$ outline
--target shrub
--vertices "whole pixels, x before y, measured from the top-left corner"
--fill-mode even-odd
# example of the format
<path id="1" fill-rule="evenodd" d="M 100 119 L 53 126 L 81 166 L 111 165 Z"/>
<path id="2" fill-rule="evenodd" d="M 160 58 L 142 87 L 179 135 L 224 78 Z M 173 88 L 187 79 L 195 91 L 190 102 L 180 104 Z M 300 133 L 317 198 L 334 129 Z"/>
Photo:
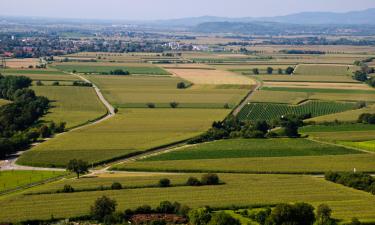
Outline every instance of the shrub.
<path id="1" fill-rule="evenodd" d="M 267 73 L 271 75 L 272 74 L 274 69 L 272 67 L 268 67 L 267 69 Z"/>
<path id="2" fill-rule="evenodd" d="M 44 84 L 43 85 L 42 81 L 38 80 L 36 83 L 37 86 L 43 86 Z"/>
<path id="3" fill-rule="evenodd" d="M 60 85 L 59 81 L 55 81 L 51 84 L 54 86 L 59 86 Z"/>
<path id="4" fill-rule="evenodd" d="M 255 68 L 252 70 L 254 75 L 259 75 L 259 73 L 260 73 L 258 68 Z"/>
<path id="5" fill-rule="evenodd" d="M 117 203 L 116 201 L 109 198 L 105 196 L 102 196 L 95 201 L 93 206 L 91 208 L 91 212 L 92 218 L 101 221 L 103 221 L 105 217 L 114 213 L 116 209 Z"/>
<path id="6" fill-rule="evenodd" d="M 187 185 L 192 186 L 198 186 L 202 185 L 200 181 L 195 177 L 189 177 L 186 183 Z"/>
<path id="7" fill-rule="evenodd" d="M 179 104 L 180 103 L 175 102 L 171 102 L 170 104 L 171 108 L 177 108 Z"/>
<path id="8" fill-rule="evenodd" d="M 234 218 L 230 215 L 224 212 L 218 212 L 220 213 L 216 213 L 212 216 L 210 221 L 209 221 L 208 225 L 241 225 L 240 221 L 239 220 Z"/>
<path id="9" fill-rule="evenodd" d="M 202 176 L 201 183 L 204 185 L 215 185 L 219 184 L 220 181 L 218 175 L 216 174 L 208 173 L 210 174 L 206 174 Z"/>
<path id="10" fill-rule="evenodd" d="M 122 189 L 122 185 L 120 184 L 121 183 L 115 182 L 111 185 L 111 189 L 114 190 L 121 190 Z"/>
<path id="11" fill-rule="evenodd" d="M 204 225 L 208 224 L 208 223 L 211 219 L 210 209 L 206 207 L 204 208 L 200 208 L 192 210 L 188 213 L 189 222 L 193 225 Z"/>
<path id="12" fill-rule="evenodd" d="M 145 205 L 138 207 L 135 211 L 135 213 L 140 214 L 148 214 L 152 213 L 152 209 L 151 206 L 147 205 Z"/>
<path id="13" fill-rule="evenodd" d="M 169 179 L 165 178 L 164 179 L 160 179 L 159 182 L 159 187 L 170 187 L 171 183 Z"/>
<path id="14" fill-rule="evenodd" d="M 148 108 L 156 108 L 156 105 L 153 103 L 148 103 L 146 104 Z"/>
<path id="15" fill-rule="evenodd" d="M 285 71 L 285 73 L 289 75 L 293 74 L 294 70 L 294 68 L 292 67 L 288 67 Z"/>
<path id="16" fill-rule="evenodd" d="M 167 201 L 162 201 L 157 208 L 157 210 L 159 213 L 163 213 L 168 214 L 175 213 L 175 207 L 171 202 Z"/>
<path id="17" fill-rule="evenodd" d="M 67 185 L 64 185 L 62 192 L 65 193 L 70 193 L 74 192 L 74 188 L 70 185 L 66 184 Z"/>
<path id="18" fill-rule="evenodd" d="M 230 109 L 230 107 L 228 103 L 225 103 L 224 105 L 224 109 Z"/>
<path id="19" fill-rule="evenodd" d="M 188 86 L 183 82 L 179 82 L 178 84 L 177 82 L 177 88 L 180 89 L 184 89 Z"/>

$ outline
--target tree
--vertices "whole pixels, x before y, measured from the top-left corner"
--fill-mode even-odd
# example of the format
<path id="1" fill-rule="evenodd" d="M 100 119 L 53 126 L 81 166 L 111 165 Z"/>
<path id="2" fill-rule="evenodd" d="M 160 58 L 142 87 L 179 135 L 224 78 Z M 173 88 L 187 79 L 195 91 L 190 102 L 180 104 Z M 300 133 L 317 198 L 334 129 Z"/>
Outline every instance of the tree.
<path id="1" fill-rule="evenodd" d="M 105 217 L 111 215 L 115 212 L 117 204 L 117 202 L 105 196 L 102 196 L 96 200 L 93 206 L 91 206 L 91 212 L 92 218 L 101 221 L 103 221 Z"/>
<path id="2" fill-rule="evenodd" d="M 285 71 L 285 73 L 289 75 L 293 74 L 294 70 L 294 68 L 292 67 L 288 67 Z"/>
<path id="3" fill-rule="evenodd" d="M 215 213 L 211 218 L 211 219 L 208 224 L 209 225 L 241 225 L 240 221 L 234 218 L 230 215 L 224 212 L 218 212 L 220 213 Z"/>
<path id="4" fill-rule="evenodd" d="M 203 208 L 199 208 L 192 210 L 188 213 L 189 222 L 193 225 L 205 225 L 211 220 L 211 216 L 210 211 L 207 207 Z"/>
<path id="5" fill-rule="evenodd" d="M 259 69 L 257 68 L 255 68 L 252 70 L 254 75 L 259 75 Z"/>
<path id="6" fill-rule="evenodd" d="M 297 224 L 310 225 L 312 225 L 315 221 L 314 207 L 312 205 L 305 203 L 296 203 L 294 206 L 296 213 L 296 218 Z"/>
<path id="7" fill-rule="evenodd" d="M 334 224 L 334 220 L 331 217 L 332 212 L 331 208 L 327 205 L 326 204 L 322 204 L 318 206 L 316 214 L 317 214 L 316 217 L 317 221 L 317 225 L 329 225 Z"/>
<path id="8" fill-rule="evenodd" d="M 285 135 L 289 137 L 298 137 L 300 136 L 298 131 L 299 127 L 303 125 L 303 121 L 298 117 L 294 115 L 289 115 L 287 116 L 283 116 L 280 120 L 280 124 L 284 129 Z"/>
<path id="9" fill-rule="evenodd" d="M 161 179 L 159 181 L 159 187 L 170 187 L 171 183 L 169 179 L 165 178 Z"/>
<path id="10" fill-rule="evenodd" d="M 171 202 L 167 201 L 164 201 L 160 202 L 160 203 L 157 209 L 157 210 L 159 213 L 163 213 L 168 214 L 175 213 L 175 207 Z"/>
<path id="11" fill-rule="evenodd" d="M 276 225 L 292 224 L 301 225 L 311 225 L 315 222 L 315 218 L 314 209 L 310 204 L 304 203 L 296 203 L 295 205 L 285 204 L 280 204 L 275 207 L 272 211 L 268 219 L 270 220 L 271 224 Z"/>
<path id="12" fill-rule="evenodd" d="M 204 185 L 215 185 L 219 184 L 220 181 L 218 175 L 216 174 L 208 173 L 210 174 L 206 174 L 202 176 L 201 183 Z"/>
<path id="13" fill-rule="evenodd" d="M 88 169 L 89 167 L 87 162 L 81 160 L 73 159 L 72 161 L 71 159 L 67 165 L 67 170 L 71 172 L 73 172 L 77 174 L 77 178 L 79 179 L 80 174 L 84 174 L 88 172 Z"/>
<path id="14" fill-rule="evenodd" d="M 179 104 L 180 103 L 175 102 L 171 102 L 170 104 L 171 108 L 177 108 Z"/>
<path id="15" fill-rule="evenodd" d="M 185 89 L 186 88 L 186 84 L 184 82 L 181 82 L 177 83 L 177 88 L 180 89 Z"/>
<path id="16" fill-rule="evenodd" d="M 356 71 L 354 74 L 353 78 L 358 81 L 364 82 L 367 81 L 368 78 L 366 73 L 362 71 Z"/>
<path id="17" fill-rule="evenodd" d="M 54 86 L 59 86 L 60 85 L 59 81 L 55 81 L 51 84 Z"/>
<path id="18" fill-rule="evenodd" d="M 122 185 L 120 184 L 121 183 L 115 182 L 111 185 L 111 189 L 114 190 L 121 190 L 122 189 Z"/>
<path id="19" fill-rule="evenodd" d="M 47 138 L 51 136 L 52 134 L 52 133 L 48 126 L 44 125 L 43 125 L 39 128 L 39 132 L 42 138 Z"/>
<path id="20" fill-rule="evenodd" d="M 192 186 L 200 186 L 201 184 L 201 182 L 195 177 L 189 177 L 186 183 L 187 185 Z"/>
<path id="21" fill-rule="evenodd" d="M 272 74 L 274 69 L 272 67 L 268 67 L 267 70 L 267 72 L 268 74 Z"/>
<path id="22" fill-rule="evenodd" d="M 65 193 L 70 193 L 74 192 L 74 188 L 70 185 L 66 184 L 67 185 L 64 185 L 62 192 Z"/>
<path id="23" fill-rule="evenodd" d="M 146 104 L 148 108 L 154 108 L 157 106 L 153 103 L 148 103 Z"/>
<path id="24" fill-rule="evenodd" d="M 361 222 L 357 219 L 359 218 L 353 217 L 351 220 L 350 224 L 348 225 L 361 225 Z"/>
<path id="25" fill-rule="evenodd" d="M 283 71 L 280 67 L 278 70 L 278 74 L 283 74 Z"/>
<path id="26" fill-rule="evenodd" d="M 43 86 L 43 85 L 42 81 L 38 80 L 36 83 L 37 86 Z"/>

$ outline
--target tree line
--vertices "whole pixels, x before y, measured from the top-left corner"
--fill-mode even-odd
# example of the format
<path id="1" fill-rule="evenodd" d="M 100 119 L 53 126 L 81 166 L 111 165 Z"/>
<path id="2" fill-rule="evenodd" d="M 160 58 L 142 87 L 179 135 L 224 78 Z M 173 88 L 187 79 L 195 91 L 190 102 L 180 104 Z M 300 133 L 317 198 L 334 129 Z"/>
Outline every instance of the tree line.
<path id="1" fill-rule="evenodd" d="M 32 82 L 30 78 L 22 76 L 4 76 L 0 75 L 0 98 L 1 98 L 11 101 L 11 103 L 0 106 L 0 158 L 4 158 L 8 155 L 12 154 L 29 146 L 29 144 L 36 141 L 40 137 L 47 137 L 56 132 L 62 132 L 65 128 L 65 123 L 56 124 L 54 123 L 47 125 L 38 124 L 38 120 L 49 110 L 50 102 L 46 97 L 36 96 L 35 92 L 29 88 Z"/>
<path id="2" fill-rule="evenodd" d="M 288 67 L 284 70 L 280 68 L 277 69 L 277 74 L 281 75 L 284 74 L 289 75 L 293 74 L 294 70 L 294 68 L 292 67 Z M 266 69 L 266 73 L 270 75 L 274 74 L 275 69 L 272 67 L 267 67 Z M 254 75 L 258 75 L 261 74 L 259 68 L 254 68 L 253 67 L 252 72 Z"/>
<path id="3" fill-rule="evenodd" d="M 280 136 L 285 136 L 293 138 L 301 137 L 298 130 L 303 124 L 303 120 L 309 117 L 309 115 L 298 116 L 294 115 L 287 115 L 282 117 L 277 120 L 270 122 L 264 121 L 242 121 L 234 116 L 230 116 L 223 121 L 217 121 L 213 122 L 212 127 L 205 133 L 197 137 L 190 140 L 188 144 L 193 144 L 207 142 L 211 141 L 224 139 L 243 138 L 270 138 Z M 271 130 L 278 127 L 282 127 L 277 132 Z"/>

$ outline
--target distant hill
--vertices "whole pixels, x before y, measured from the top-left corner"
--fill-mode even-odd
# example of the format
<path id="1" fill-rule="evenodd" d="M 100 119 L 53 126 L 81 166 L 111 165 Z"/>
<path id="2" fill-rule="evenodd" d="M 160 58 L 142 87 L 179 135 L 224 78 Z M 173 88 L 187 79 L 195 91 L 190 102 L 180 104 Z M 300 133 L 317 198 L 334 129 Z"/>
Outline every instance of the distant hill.
<path id="1" fill-rule="evenodd" d="M 294 24 L 311 25 L 326 25 L 330 24 L 343 25 L 374 24 L 375 24 L 375 8 L 361 11 L 354 11 L 343 13 L 321 12 L 305 12 L 283 16 L 255 18 L 256 17 L 231 18 L 221 17 L 207 16 L 187 18 L 164 20 L 155 21 L 150 23 L 157 25 L 164 26 L 178 26 L 193 27 L 203 23 L 218 22 L 237 22 L 246 23 L 258 21 L 267 22 L 274 22 Z"/>

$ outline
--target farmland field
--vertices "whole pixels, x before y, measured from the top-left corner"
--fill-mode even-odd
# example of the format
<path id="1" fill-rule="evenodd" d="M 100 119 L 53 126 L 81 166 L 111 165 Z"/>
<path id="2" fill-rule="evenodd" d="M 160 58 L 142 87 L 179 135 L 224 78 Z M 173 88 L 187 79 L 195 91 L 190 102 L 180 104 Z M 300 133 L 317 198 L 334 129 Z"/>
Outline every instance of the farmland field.
<path id="1" fill-rule="evenodd" d="M 346 65 L 326 65 L 322 64 L 308 65 L 304 65 L 302 64 L 297 66 L 295 71 L 294 74 L 296 75 L 300 75 L 321 76 L 348 76 L 351 74 L 351 70 L 352 66 Z"/>
<path id="2" fill-rule="evenodd" d="M 375 167 L 374 163 L 375 158 L 375 154 L 356 154 L 352 155 L 315 156 L 274 157 L 246 158 L 216 159 L 186 160 L 154 161 L 137 161 L 115 166 L 112 168 L 116 170 L 139 171 L 158 171 L 181 172 L 219 172 L 242 173 L 323 173 L 329 171 L 343 171 L 352 172 L 354 167 L 358 171 L 375 172 Z"/>
<path id="3" fill-rule="evenodd" d="M 268 82 L 274 81 L 275 82 L 309 82 L 330 83 L 334 83 L 338 82 L 343 83 L 359 83 L 350 76 L 321 76 L 301 75 L 256 75 L 248 74 L 252 76 L 250 77 L 255 77 L 261 80 Z"/>
<path id="4" fill-rule="evenodd" d="M 219 159 L 240 158 L 263 157 L 278 157 L 301 156 L 337 155 L 361 153 L 356 151 L 335 146 L 313 142 L 306 139 L 285 139 L 239 139 L 216 141 L 211 143 L 207 143 L 196 145 L 182 149 L 169 152 L 144 159 L 143 161 L 157 161 L 180 160 L 205 159 Z"/>
<path id="5" fill-rule="evenodd" d="M 93 88 L 89 87 L 60 86 L 34 86 L 33 88 L 37 95 L 46 97 L 53 102 L 48 114 L 41 119 L 48 122 L 50 121 L 59 122 L 66 122 L 67 128 L 71 128 L 88 122 L 96 119 L 106 114 L 107 112 L 105 107 L 100 101 L 97 96 Z"/>
<path id="6" fill-rule="evenodd" d="M 356 142 L 339 142 L 339 143 L 344 145 L 347 146 L 358 148 L 370 151 L 375 152 L 375 141 L 371 140 L 373 141 Z"/>
<path id="7" fill-rule="evenodd" d="M 9 103 L 9 101 L 2 99 L 0 99 L 0 106 L 4 105 Z"/>
<path id="8" fill-rule="evenodd" d="M 89 208 L 98 196 L 105 195 L 118 201 L 118 208 L 122 211 L 127 208 L 134 208 L 141 205 L 148 204 L 155 207 L 162 200 L 177 201 L 192 207 L 196 207 L 208 205 L 216 207 L 227 207 L 234 204 L 246 206 L 252 204 L 273 204 L 283 202 L 308 202 L 316 206 L 322 203 L 326 203 L 333 208 L 335 218 L 350 220 L 353 215 L 362 220 L 373 219 L 375 214 L 375 197 L 370 194 L 325 181 L 323 179 L 306 176 L 273 175 L 219 174 L 220 178 L 227 184 L 216 186 L 188 187 L 154 188 L 147 188 L 112 191 L 84 192 L 65 194 L 27 195 L 21 195 L 1 199 L 0 204 L 7 205 L 0 215 L 0 221 L 17 221 L 27 219 L 50 219 L 52 214 L 54 218 L 78 216 L 88 214 Z M 186 179 L 187 175 L 166 175 L 157 177 L 169 177 L 172 181 L 176 179 Z M 99 186 L 107 181 L 101 178 L 94 178 L 91 184 Z M 155 183 L 146 176 L 137 178 L 137 182 Z M 134 179 L 120 178 L 124 184 L 131 183 Z M 78 185 L 82 181 L 76 181 Z"/>
<path id="9" fill-rule="evenodd" d="M 78 78 L 72 75 L 63 73 L 63 72 L 51 69 L 7 69 L 5 70 L 0 70 L 0 72 L 4 75 L 25 76 L 26 76 L 33 80 L 38 81 L 36 80 L 47 81 L 72 81 L 79 80 Z"/>
<path id="10" fill-rule="evenodd" d="M 239 115 L 239 119 L 244 120 L 271 120 L 279 118 L 282 116 L 292 114 L 299 115 L 303 115 L 311 113 L 312 118 L 313 117 L 345 111 L 353 109 L 355 105 L 352 103 L 326 102 L 318 101 L 307 101 L 309 102 L 302 103 L 298 105 L 275 104 L 267 103 L 249 103 L 240 111 Z"/>
<path id="11" fill-rule="evenodd" d="M 120 77 L 116 76 L 89 76 L 88 78 L 101 88 L 106 98 L 113 104 L 119 107 L 136 108 L 143 108 L 147 107 L 147 103 L 154 103 L 157 108 L 170 108 L 170 102 L 179 102 L 179 107 L 186 108 L 224 108 L 224 105 L 228 103 L 230 107 L 233 107 L 240 102 L 243 97 L 249 92 L 251 86 L 221 85 L 194 85 L 191 87 L 183 89 L 178 89 L 176 85 L 180 82 L 187 82 L 178 78 L 170 77 L 159 77 L 137 76 Z"/>
<path id="12" fill-rule="evenodd" d="M 140 64 L 137 66 L 132 65 L 132 66 L 114 64 L 104 65 L 99 64 L 101 63 L 93 63 L 89 64 L 82 63 L 78 64 L 56 64 L 54 67 L 57 69 L 65 71 L 71 72 L 75 70 L 79 73 L 109 73 L 109 72 L 117 69 L 121 69 L 125 71 L 127 71 L 131 74 L 137 74 L 160 75 L 171 75 L 163 69 L 159 67 L 153 66 L 152 67 L 146 64 L 146 67 L 144 64 Z"/>
<path id="13" fill-rule="evenodd" d="M 35 147 L 21 156 L 17 162 L 21 164 L 37 166 L 55 166 L 64 167 L 70 159 L 83 159 L 91 163 L 97 163 L 117 157 L 122 157 L 133 153 L 138 152 L 183 140 L 199 135 L 210 127 L 212 122 L 216 120 L 222 120 L 229 112 L 229 110 L 221 109 L 212 110 L 208 109 L 131 109 L 129 110 L 122 110 L 114 117 L 99 124 L 91 126 L 64 134 L 57 137 Z"/>
<path id="14" fill-rule="evenodd" d="M 280 87 L 285 88 L 293 88 L 295 89 L 300 88 L 320 89 L 324 89 L 345 90 L 354 90 L 373 91 L 373 88 L 372 88 L 365 84 L 357 83 L 340 83 L 338 82 L 334 83 L 330 82 L 326 83 L 322 82 L 282 82 L 268 81 L 263 83 L 265 87 L 276 88 Z"/>
<path id="15" fill-rule="evenodd" d="M 57 177 L 65 174 L 65 172 L 45 171 L 24 171 L 19 170 L 15 171 L 0 171 L 0 193 L 6 191 L 14 189 L 18 187 L 20 187 L 32 184 L 38 182 L 50 179 L 51 178 Z"/>
<path id="16" fill-rule="evenodd" d="M 255 85 L 255 81 L 245 76 L 240 75 L 228 71 L 214 70 L 187 69 L 166 69 L 171 73 L 181 78 L 189 81 L 195 84 L 212 85 L 228 84 L 243 85 Z"/>
<path id="17" fill-rule="evenodd" d="M 360 115 L 364 113 L 374 113 L 375 111 L 375 106 L 374 104 L 367 107 L 360 109 L 347 111 L 339 113 L 322 116 L 314 118 L 307 120 L 308 122 L 313 121 L 317 123 L 322 123 L 322 122 L 338 120 L 339 121 L 349 122 L 353 122 L 357 121 Z"/>

